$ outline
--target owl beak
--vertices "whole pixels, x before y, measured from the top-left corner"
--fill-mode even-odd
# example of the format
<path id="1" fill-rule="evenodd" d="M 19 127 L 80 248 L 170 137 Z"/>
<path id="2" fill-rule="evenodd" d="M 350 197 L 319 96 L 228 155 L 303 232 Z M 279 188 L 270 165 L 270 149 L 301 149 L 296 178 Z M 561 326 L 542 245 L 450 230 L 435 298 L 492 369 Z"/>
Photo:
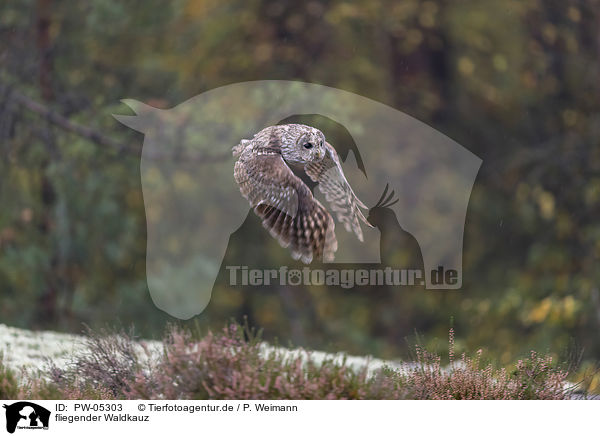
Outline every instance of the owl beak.
<path id="1" fill-rule="evenodd" d="M 318 150 L 317 151 L 317 157 L 318 159 L 322 159 L 324 156 L 324 151 L 320 149 Z"/>

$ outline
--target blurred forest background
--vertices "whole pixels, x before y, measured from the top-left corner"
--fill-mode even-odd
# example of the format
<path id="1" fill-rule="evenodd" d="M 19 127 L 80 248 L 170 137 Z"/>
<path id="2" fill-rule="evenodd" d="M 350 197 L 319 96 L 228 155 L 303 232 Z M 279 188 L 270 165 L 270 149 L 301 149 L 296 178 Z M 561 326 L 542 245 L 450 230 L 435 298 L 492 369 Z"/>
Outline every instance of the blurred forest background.
<path id="1" fill-rule="evenodd" d="M 240 288 L 218 282 L 208 307 L 195 321 L 219 328 L 229 319 L 248 315 L 252 324 L 264 328 L 265 337 L 308 347 L 384 357 L 408 357 L 406 339 L 418 332 L 426 343 L 445 342 L 451 324 L 457 333 L 457 351 L 484 348 L 504 364 L 532 349 L 560 353 L 571 348 L 583 349 L 588 362 L 600 358 L 600 1 L 588 0 L 389 1 L 175 0 L 68 2 L 53 0 L 11 0 L 0 3 L 0 323 L 23 327 L 80 331 L 82 325 L 133 324 L 142 336 L 159 335 L 170 318 L 152 304 L 145 274 L 146 226 L 139 167 L 143 136 L 116 122 L 112 113 L 131 114 L 119 101 L 130 97 L 166 109 L 212 88 L 241 81 L 269 79 L 301 80 L 340 88 L 385 103 L 434 127 L 483 159 L 470 202 L 465 229 L 463 287 L 461 291 L 428 291 L 421 289 Z M 236 235 L 240 246 L 269 240 L 265 233 Z M 276 244 L 271 245 L 275 257 L 288 255 Z"/>

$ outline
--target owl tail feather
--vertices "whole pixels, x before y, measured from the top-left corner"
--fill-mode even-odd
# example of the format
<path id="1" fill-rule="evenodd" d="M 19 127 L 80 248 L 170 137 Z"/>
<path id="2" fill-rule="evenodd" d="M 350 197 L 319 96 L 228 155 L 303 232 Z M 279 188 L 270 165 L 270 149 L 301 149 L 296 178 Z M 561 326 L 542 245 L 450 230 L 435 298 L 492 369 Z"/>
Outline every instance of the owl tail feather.
<path id="1" fill-rule="evenodd" d="M 303 211 L 293 218 L 275 207 L 262 203 L 254 208 L 255 213 L 263 220 L 262 224 L 279 243 L 283 247 L 289 247 L 293 258 L 307 264 L 311 263 L 314 258 L 328 262 L 333 261 L 334 254 L 337 249 L 337 242 L 334 231 L 334 223 L 331 217 L 321 205 L 315 205 L 313 210 Z"/>

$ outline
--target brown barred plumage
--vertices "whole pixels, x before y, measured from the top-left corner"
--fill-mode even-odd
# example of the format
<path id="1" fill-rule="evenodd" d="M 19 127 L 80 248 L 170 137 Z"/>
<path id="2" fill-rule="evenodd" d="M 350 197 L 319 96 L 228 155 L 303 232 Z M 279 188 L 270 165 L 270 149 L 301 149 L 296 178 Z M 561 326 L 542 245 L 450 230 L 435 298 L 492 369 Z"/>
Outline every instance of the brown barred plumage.
<path id="1" fill-rule="evenodd" d="M 309 264 L 315 258 L 332 262 L 337 246 L 333 218 L 314 196 L 306 184 L 291 171 L 287 164 L 304 165 L 306 173 L 319 184 L 319 188 L 346 229 L 354 232 L 361 241 L 363 237 L 359 219 L 369 225 L 359 208 L 364 206 L 355 195 L 345 178 L 335 150 L 325 140 L 323 133 L 313 127 L 297 124 L 268 127 L 256 134 L 252 140 L 243 140 L 231 150 L 238 159 L 234 168 L 234 177 L 243 196 L 247 199 L 257 215 L 262 219 L 263 225 L 282 246 L 290 248 L 293 258 Z"/>

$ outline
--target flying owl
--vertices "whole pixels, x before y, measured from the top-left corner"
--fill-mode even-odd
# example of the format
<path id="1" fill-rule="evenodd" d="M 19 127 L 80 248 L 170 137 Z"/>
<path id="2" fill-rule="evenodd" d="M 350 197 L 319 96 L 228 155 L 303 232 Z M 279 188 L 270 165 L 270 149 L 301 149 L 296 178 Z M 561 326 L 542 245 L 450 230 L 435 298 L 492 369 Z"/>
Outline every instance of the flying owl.
<path id="1" fill-rule="evenodd" d="M 355 233 L 359 240 L 364 241 L 360 221 L 371 227 L 360 208 L 368 209 L 356 196 L 345 177 L 336 151 L 325 139 L 324 133 L 317 129 L 303 124 L 288 124 L 267 127 L 259 132 L 250 140 L 244 139 L 232 149 L 234 157 L 238 157 L 234 169 L 234 177 L 243 196 L 248 200 L 256 215 L 262 219 L 263 225 L 283 247 L 290 247 L 293 258 L 309 264 L 314 258 L 332 262 L 337 245 L 334 229 L 335 225 L 332 216 L 314 196 L 309 188 L 290 168 L 302 169 L 318 186 L 335 213 L 338 221 L 344 224 L 345 230 Z"/>

